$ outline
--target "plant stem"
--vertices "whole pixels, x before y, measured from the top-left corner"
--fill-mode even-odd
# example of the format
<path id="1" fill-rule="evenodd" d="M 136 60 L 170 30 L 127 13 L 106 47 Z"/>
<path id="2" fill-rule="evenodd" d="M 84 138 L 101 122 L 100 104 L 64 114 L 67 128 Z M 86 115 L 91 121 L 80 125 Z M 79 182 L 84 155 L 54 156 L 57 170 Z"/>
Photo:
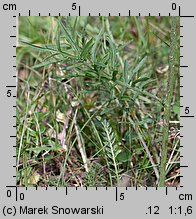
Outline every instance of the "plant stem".
<path id="1" fill-rule="evenodd" d="M 177 44 L 176 29 L 177 17 L 171 17 L 171 25 L 170 44 L 170 51 L 169 62 L 170 70 L 168 78 L 168 82 L 167 89 L 168 90 L 165 103 L 164 114 L 165 121 L 164 122 L 163 132 L 162 147 L 162 153 L 160 171 L 160 179 L 159 186 L 161 187 L 165 186 L 166 171 L 167 153 L 168 146 L 169 128 L 169 122 L 170 118 L 171 104 L 173 93 L 173 89 L 175 81 L 175 64 L 176 56 Z"/>

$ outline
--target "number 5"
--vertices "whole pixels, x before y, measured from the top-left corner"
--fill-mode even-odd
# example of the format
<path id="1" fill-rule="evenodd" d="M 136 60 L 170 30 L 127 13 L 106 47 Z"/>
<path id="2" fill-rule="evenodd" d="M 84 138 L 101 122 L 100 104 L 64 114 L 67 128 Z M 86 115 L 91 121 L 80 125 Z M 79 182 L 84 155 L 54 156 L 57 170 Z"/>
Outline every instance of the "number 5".
<path id="1" fill-rule="evenodd" d="M 76 10 L 76 3 L 73 3 L 72 6 L 72 10 Z"/>

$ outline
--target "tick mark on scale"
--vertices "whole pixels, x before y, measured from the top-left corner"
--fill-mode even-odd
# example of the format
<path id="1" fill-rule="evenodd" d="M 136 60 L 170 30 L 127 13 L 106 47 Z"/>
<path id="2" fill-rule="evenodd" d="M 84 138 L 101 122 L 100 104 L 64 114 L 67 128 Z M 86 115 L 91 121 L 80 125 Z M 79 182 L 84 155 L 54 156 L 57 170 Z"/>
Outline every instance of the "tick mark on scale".
<path id="1" fill-rule="evenodd" d="M 194 16 L 180 16 L 180 18 L 194 18 Z"/>

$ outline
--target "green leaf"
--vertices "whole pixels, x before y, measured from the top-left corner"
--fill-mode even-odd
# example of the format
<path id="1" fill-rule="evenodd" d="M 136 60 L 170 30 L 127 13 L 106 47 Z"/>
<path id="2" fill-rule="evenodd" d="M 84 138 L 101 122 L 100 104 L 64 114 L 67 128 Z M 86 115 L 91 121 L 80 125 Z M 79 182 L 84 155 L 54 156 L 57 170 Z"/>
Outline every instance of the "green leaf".
<path id="1" fill-rule="evenodd" d="M 144 77 L 146 76 L 142 77 L 141 77 L 136 80 L 132 82 L 132 85 L 134 85 L 140 82 L 149 80 L 149 77 Z"/>
<path id="2" fill-rule="evenodd" d="M 145 56 L 134 69 L 133 72 L 134 73 L 138 72 L 144 64 L 146 62 L 147 56 Z"/>
<path id="3" fill-rule="evenodd" d="M 40 153 L 41 151 L 45 151 L 49 150 L 49 152 L 52 148 L 53 147 L 45 146 L 40 146 L 38 147 L 28 148 L 25 150 L 31 152 L 32 151 L 36 153 Z"/>
<path id="4" fill-rule="evenodd" d="M 33 70 L 34 69 L 42 67 L 47 66 L 51 64 L 53 64 L 59 62 L 59 60 L 51 60 L 53 61 L 49 61 L 43 62 L 33 66 Z"/>
<path id="5" fill-rule="evenodd" d="M 40 112 L 35 112 L 35 116 L 36 116 L 38 121 L 42 121 L 47 117 L 49 113 L 47 112 L 44 113 Z"/>
<path id="6" fill-rule="evenodd" d="M 76 52 L 80 52 L 78 51 L 80 50 L 78 45 L 76 41 L 75 42 L 74 38 L 69 31 L 68 28 L 65 27 L 63 23 L 62 23 L 60 19 L 57 21 L 59 22 L 59 26 L 60 26 L 62 30 L 65 35 L 65 38 L 66 40 L 70 45 Z"/>
<path id="7" fill-rule="evenodd" d="M 88 56 L 93 45 L 93 38 L 91 38 L 85 45 L 83 48 L 82 52 L 81 53 L 81 57 L 84 58 Z"/>
<path id="8" fill-rule="evenodd" d="M 146 61 L 147 57 L 146 55 L 133 70 L 130 75 L 129 78 L 129 84 L 132 79 L 135 73 L 137 73 L 142 67 Z"/>
<path id="9" fill-rule="evenodd" d="M 85 76 L 91 78 L 98 78 L 98 76 L 97 72 L 93 71 L 85 71 Z"/>
<path id="10" fill-rule="evenodd" d="M 148 86 L 150 85 L 148 84 L 150 84 L 157 81 L 157 79 L 149 79 L 149 80 L 142 83 L 141 88 L 143 88 L 143 89 Z"/>
<path id="11" fill-rule="evenodd" d="M 96 62 L 96 57 L 97 49 L 102 37 L 103 33 L 103 28 L 102 28 L 98 35 L 96 37 L 95 42 L 91 50 L 92 56 L 91 54 L 92 58 L 92 60 L 95 64 Z"/>
<path id="12" fill-rule="evenodd" d="M 149 91 L 141 90 L 141 89 L 136 87 L 132 87 L 131 85 L 123 83 L 122 81 L 116 80 L 116 84 L 118 84 L 122 86 L 126 87 L 131 90 L 136 92 L 140 94 L 139 95 L 143 94 L 144 95 L 152 98 L 160 102 L 161 104 L 162 102 L 162 100 L 156 96 L 148 92 Z"/>
<path id="13" fill-rule="evenodd" d="M 147 123 L 154 123 L 156 119 L 152 118 L 148 117 L 150 118 L 146 118 L 142 119 L 142 121 L 138 124 L 143 125 Z"/>
<path id="14" fill-rule="evenodd" d="M 130 161 L 131 156 L 131 152 L 128 150 L 124 150 L 117 155 L 117 160 L 120 162 L 126 162 Z"/>
<path id="15" fill-rule="evenodd" d="M 34 45 L 30 43 L 23 41 L 20 42 L 22 43 L 29 46 L 34 49 L 39 50 L 41 52 L 57 52 L 57 50 L 46 45 L 47 46 L 42 46 Z"/>
<path id="16" fill-rule="evenodd" d="M 147 46 L 147 41 L 145 37 L 144 32 L 142 29 L 142 27 L 137 17 L 135 15 L 134 18 L 138 31 L 139 36 L 139 40 L 140 38 L 142 42 L 144 47 L 146 48 Z"/>
<path id="17" fill-rule="evenodd" d="M 60 37 L 59 30 L 57 30 L 56 35 L 56 44 L 58 51 L 62 52 L 60 42 Z"/>
<path id="18" fill-rule="evenodd" d="M 107 41 L 109 42 L 110 48 L 110 61 L 113 72 L 115 70 L 116 56 L 116 49 L 115 45 L 110 37 L 107 37 Z"/>
<path id="19" fill-rule="evenodd" d="M 53 141 L 49 140 L 48 143 L 52 146 L 47 146 L 45 145 L 37 147 L 27 148 L 26 151 L 30 151 L 30 152 L 32 151 L 38 154 L 43 151 L 57 151 L 62 149 L 62 146 L 59 144 Z"/>
<path id="20" fill-rule="evenodd" d="M 45 126 L 41 124 L 40 127 L 40 133 L 43 134 L 45 133 L 46 129 L 46 127 Z"/>
<path id="21" fill-rule="evenodd" d="M 28 130 L 30 135 L 33 137 L 37 137 L 38 133 L 35 131 L 29 128 L 26 129 Z"/>
<path id="22" fill-rule="evenodd" d="M 117 51 L 118 52 L 122 51 L 124 49 L 134 41 L 132 40 L 130 41 L 129 41 L 120 46 L 118 46 Z"/>
<path id="23" fill-rule="evenodd" d="M 124 82 L 127 83 L 129 82 L 128 71 L 128 62 L 129 61 L 125 60 L 124 65 Z"/>
<path id="24" fill-rule="evenodd" d="M 126 131 L 124 136 L 125 140 L 127 146 L 130 146 L 132 142 L 133 134 L 130 129 Z"/>
<path id="25" fill-rule="evenodd" d="M 180 115 L 180 106 L 179 102 L 176 102 L 173 107 L 173 111 L 178 115 Z"/>

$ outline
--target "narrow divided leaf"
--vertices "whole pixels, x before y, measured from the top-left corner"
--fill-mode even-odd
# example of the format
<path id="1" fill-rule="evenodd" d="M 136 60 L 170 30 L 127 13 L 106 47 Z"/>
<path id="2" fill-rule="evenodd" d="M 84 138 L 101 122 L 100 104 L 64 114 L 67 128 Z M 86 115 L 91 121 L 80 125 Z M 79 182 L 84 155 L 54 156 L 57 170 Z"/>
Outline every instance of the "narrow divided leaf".
<path id="1" fill-rule="evenodd" d="M 107 37 L 108 43 L 109 41 L 110 49 L 110 59 L 111 67 L 113 71 L 115 70 L 116 56 L 116 47 L 111 38 Z"/>
<path id="2" fill-rule="evenodd" d="M 127 83 L 129 82 L 128 69 L 128 62 L 129 61 L 125 60 L 124 65 L 124 82 Z"/>
<path id="3" fill-rule="evenodd" d="M 97 49 L 103 34 L 103 30 L 102 28 L 99 34 L 98 34 L 95 40 L 95 42 L 93 46 L 91 51 L 92 55 L 91 54 L 92 60 L 95 64 L 96 63 L 96 59 Z"/>
<path id="4" fill-rule="evenodd" d="M 142 67 L 146 61 L 147 57 L 146 55 L 133 70 L 129 76 L 129 83 L 130 83 L 135 73 L 137 73 Z"/>
<path id="5" fill-rule="evenodd" d="M 85 45 L 82 50 L 81 55 L 82 58 L 84 58 L 88 56 L 93 45 L 93 38 L 91 38 Z"/>
<path id="6" fill-rule="evenodd" d="M 59 30 L 57 30 L 56 35 L 56 43 L 57 49 L 61 52 L 62 52 L 60 44 L 60 37 Z"/>
<path id="7" fill-rule="evenodd" d="M 143 44 L 144 48 L 148 47 L 147 46 L 147 41 L 145 37 L 144 32 L 142 29 L 141 25 L 137 17 L 134 16 L 134 18 L 138 31 L 139 37 L 141 40 Z"/>
<path id="8" fill-rule="evenodd" d="M 59 18 L 58 22 L 59 20 L 59 25 L 64 33 L 65 34 L 65 38 L 67 41 L 71 46 L 75 52 L 79 52 L 79 50 L 80 50 L 78 45 L 69 31 L 64 25 Z"/>

